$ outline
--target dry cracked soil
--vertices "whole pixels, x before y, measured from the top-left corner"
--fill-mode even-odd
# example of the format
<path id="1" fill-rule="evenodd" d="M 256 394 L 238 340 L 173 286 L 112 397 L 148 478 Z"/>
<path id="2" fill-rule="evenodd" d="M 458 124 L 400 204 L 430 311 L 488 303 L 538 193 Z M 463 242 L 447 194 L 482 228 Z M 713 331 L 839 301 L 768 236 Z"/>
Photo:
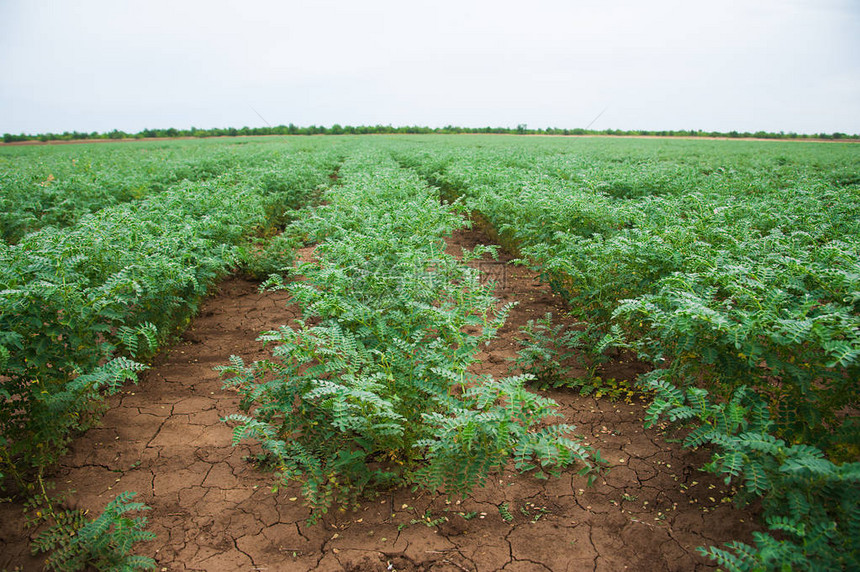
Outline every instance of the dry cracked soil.
<path id="1" fill-rule="evenodd" d="M 738 510 L 727 500 L 731 493 L 718 477 L 698 470 L 708 458 L 707 451 L 687 451 L 657 430 L 643 429 L 645 398 L 617 401 L 582 396 L 572 389 L 544 392 L 557 401 L 565 423 L 571 423 L 609 463 L 609 469 L 589 488 L 573 467 L 559 478 L 541 481 L 508 468 L 463 500 L 448 501 L 444 495 L 403 489 L 382 493 L 353 512 L 335 512 L 310 527 L 297 485 L 273 491 L 273 477 L 247 459 L 259 451 L 253 444 L 231 445 L 231 429 L 219 419 L 238 410 L 238 395 L 223 388 L 216 368 L 235 354 L 249 362 L 269 356 L 256 336 L 299 317 L 285 292 L 259 292 L 257 284 L 234 276 L 221 284 L 218 292 L 206 300 L 181 342 L 162 354 L 140 380 L 112 398 L 101 426 L 79 437 L 51 477 L 59 490 L 74 489 L 72 504 L 98 512 L 118 493 L 128 490 L 153 509 L 146 514 L 157 539 L 140 545 L 137 552 L 153 557 L 161 571 L 386 571 L 390 570 L 453 571 L 681 571 L 713 569 L 709 561 L 698 554 L 695 547 L 719 544 L 734 539 L 748 541 L 756 527 L 753 509 Z M 521 325 L 550 311 L 557 317 L 566 314 L 562 302 L 526 268 L 507 264 L 511 257 L 501 254 L 500 262 L 476 261 L 497 283 L 497 296 L 504 302 L 517 302 L 498 338 L 479 355 L 478 372 L 505 377 L 518 347 L 515 340 Z M 35 532 L 24 527 L 19 503 L 0 503 L 0 570 L 40 570 L 43 561 L 29 554 L 28 541 Z M 619 354 L 599 372 L 606 378 L 631 380 L 647 366 Z M 449 253 L 491 242 L 481 231 L 457 231 L 449 242 Z"/>

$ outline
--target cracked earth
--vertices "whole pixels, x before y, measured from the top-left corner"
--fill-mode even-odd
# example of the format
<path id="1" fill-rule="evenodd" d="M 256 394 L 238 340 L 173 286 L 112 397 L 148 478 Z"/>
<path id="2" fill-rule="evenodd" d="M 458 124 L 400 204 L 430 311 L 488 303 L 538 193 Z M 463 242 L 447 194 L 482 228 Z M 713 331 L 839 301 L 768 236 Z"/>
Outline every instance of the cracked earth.
<path id="1" fill-rule="evenodd" d="M 272 491 L 273 477 L 245 459 L 259 451 L 252 443 L 231 447 L 231 431 L 219 418 L 238 411 L 237 394 L 223 389 L 215 366 L 224 365 L 234 353 L 249 362 L 269 355 L 255 337 L 299 317 L 296 308 L 288 306 L 286 292 L 257 292 L 257 284 L 234 277 L 222 283 L 217 294 L 208 299 L 180 343 L 160 356 L 139 382 L 113 398 L 101 426 L 79 438 L 51 477 L 59 491 L 74 489 L 70 504 L 98 513 L 118 492 L 133 491 L 152 509 L 146 515 L 157 539 L 139 546 L 138 552 L 153 557 L 161 571 L 343 570 L 350 571 L 418 570 L 429 571 L 683 571 L 713 568 L 695 549 L 736 539 L 748 542 L 756 527 L 754 510 L 738 510 L 727 500 L 731 493 L 720 479 L 697 469 L 708 459 L 707 451 L 687 451 L 655 429 L 643 430 L 645 400 L 634 398 L 630 403 L 583 397 L 573 390 L 550 391 L 565 419 L 608 461 L 610 470 L 589 487 L 574 467 L 559 478 L 542 481 L 506 469 L 462 501 L 449 501 L 442 495 L 398 489 L 365 501 L 356 512 L 336 512 L 310 527 L 297 485 Z M 497 295 L 503 302 L 518 301 L 499 337 L 481 355 L 477 371 L 504 378 L 518 347 L 514 339 L 521 325 L 548 312 L 563 317 L 565 307 L 533 273 L 519 266 L 479 262 L 499 283 Z M 39 570 L 43 562 L 29 555 L 29 531 L 23 527 L 20 504 L 0 503 L 0 569 Z M 647 369 L 645 365 L 619 355 L 600 372 L 604 377 L 630 380 Z M 448 243 L 451 254 L 490 240 L 478 231 L 458 231 Z"/>

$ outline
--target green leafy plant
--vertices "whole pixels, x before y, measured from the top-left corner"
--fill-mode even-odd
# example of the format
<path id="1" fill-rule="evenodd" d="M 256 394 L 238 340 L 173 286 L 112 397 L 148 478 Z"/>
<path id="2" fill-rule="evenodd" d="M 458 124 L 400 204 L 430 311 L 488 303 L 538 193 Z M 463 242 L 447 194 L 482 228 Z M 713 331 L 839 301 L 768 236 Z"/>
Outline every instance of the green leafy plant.
<path id="1" fill-rule="evenodd" d="M 581 329 L 569 327 L 564 324 L 552 324 L 553 316 L 548 312 L 544 317 L 534 320 L 529 320 L 525 326 L 521 327 L 518 342 L 521 347 L 510 369 L 532 376 L 534 380 L 531 384 L 539 389 L 552 389 L 562 387 L 577 388 L 582 396 L 591 395 L 613 399 L 629 399 L 634 395 L 634 390 L 629 383 L 612 379 L 604 379 L 593 373 L 601 360 L 592 356 L 593 352 L 586 352 L 585 347 L 592 334 L 587 327 Z M 586 375 L 575 375 L 573 363 L 586 370 Z"/>
<path id="2" fill-rule="evenodd" d="M 553 315 L 548 313 L 541 318 L 527 321 L 526 326 L 521 327 L 518 343 L 521 347 L 511 368 L 532 376 L 536 387 L 544 389 L 570 385 L 571 368 L 569 364 L 579 355 L 573 350 L 578 348 L 582 335 L 581 331 L 568 328 L 563 324 L 553 324 Z"/>
<path id="3" fill-rule="evenodd" d="M 155 539 L 154 533 L 144 530 L 148 520 L 144 517 L 132 517 L 128 513 L 149 509 L 142 503 L 130 501 L 136 493 L 124 492 L 110 501 L 101 515 L 92 520 L 88 520 L 84 510 L 54 510 L 50 502 L 44 512 L 37 511 L 39 519 L 48 522 L 48 528 L 38 534 L 31 546 L 34 553 L 50 553 L 45 562 L 46 569 L 61 571 L 79 571 L 90 567 L 100 570 L 118 571 L 151 570 L 155 568 L 155 561 L 149 557 L 131 554 L 136 543 Z"/>
<path id="4" fill-rule="evenodd" d="M 421 524 L 430 528 L 434 528 L 449 521 L 448 517 L 444 515 L 436 518 L 433 518 L 432 512 L 428 509 L 424 514 L 422 518 L 418 519 L 411 519 L 409 524 Z"/>
<path id="5" fill-rule="evenodd" d="M 295 259 L 295 251 L 298 241 L 293 237 L 288 237 L 280 234 L 269 238 L 262 238 L 245 247 L 240 251 L 239 260 L 241 269 L 255 279 L 265 280 L 274 275 L 278 276 L 288 274 L 294 265 Z"/>
<path id="6" fill-rule="evenodd" d="M 836 464 L 826 459 L 822 451 L 807 444 L 790 444 L 770 433 L 776 428 L 766 403 L 746 387 L 738 388 L 727 403 L 713 403 L 707 390 L 696 388 L 678 389 L 664 379 L 665 372 L 658 370 L 646 377 L 647 387 L 656 393 L 648 412 L 648 425 L 662 419 L 690 425 L 692 429 L 683 443 L 688 447 L 710 445 L 716 448 L 707 470 L 724 474 L 728 483 L 735 479 L 743 481 L 745 494 L 738 498 L 738 502 L 761 497 L 766 524 L 778 537 L 763 533 L 754 533 L 755 547 L 736 541 L 729 544 L 727 550 L 711 547 L 700 551 L 728 570 L 746 570 L 776 569 L 788 564 L 799 569 L 834 570 L 854 569 L 860 566 L 860 550 L 856 543 L 856 534 L 860 527 L 860 462 Z"/>
<path id="7" fill-rule="evenodd" d="M 528 377 L 522 376 L 496 381 L 489 380 L 471 385 L 464 393 L 463 398 L 452 404 L 450 412 L 424 414 L 425 421 L 436 428 L 434 438 L 419 441 L 416 445 L 427 449 L 428 465 L 417 471 L 416 476 L 430 488 L 440 487 L 453 493 L 466 494 L 476 486 L 483 485 L 487 476 L 493 471 L 502 468 L 510 456 L 514 457 L 516 469 L 525 472 L 533 471 L 539 479 L 557 474 L 559 470 L 577 461 L 585 463 L 580 474 L 591 474 L 590 480 L 595 477 L 594 471 L 600 468 L 600 457 L 595 453 L 593 463 L 588 460 L 592 452 L 577 439 L 571 436 L 573 427 L 561 424 L 539 427 L 542 421 L 554 415 L 555 402 L 530 392 L 523 386 Z"/>

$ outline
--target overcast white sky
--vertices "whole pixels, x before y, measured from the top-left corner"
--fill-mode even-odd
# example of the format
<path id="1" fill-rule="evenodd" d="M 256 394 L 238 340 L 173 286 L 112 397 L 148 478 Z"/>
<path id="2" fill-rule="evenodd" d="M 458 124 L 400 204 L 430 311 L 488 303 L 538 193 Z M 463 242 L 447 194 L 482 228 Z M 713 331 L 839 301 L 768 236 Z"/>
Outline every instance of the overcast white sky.
<path id="1" fill-rule="evenodd" d="M 0 0 L 0 132 L 138 131 L 144 128 L 258 126 L 269 124 L 357 124 L 499 126 L 583 128 L 605 111 L 591 126 L 596 129 L 681 129 L 860 133 L 860 0 L 752 0 L 712 2 L 689 0 L 570 0 L 296 1 L 79 0 L 75 1 Z"/>

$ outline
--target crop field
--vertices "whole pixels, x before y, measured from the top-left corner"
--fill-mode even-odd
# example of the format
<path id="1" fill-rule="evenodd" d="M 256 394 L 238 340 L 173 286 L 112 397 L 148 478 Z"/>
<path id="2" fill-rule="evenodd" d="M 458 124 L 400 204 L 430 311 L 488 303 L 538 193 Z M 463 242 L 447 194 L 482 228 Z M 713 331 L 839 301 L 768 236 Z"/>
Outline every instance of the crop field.
<path id="1" fill-rule="evenodd" d="M 848 143 L 482 136 L 400 135 L 202 139 L 90 145 L 0 147 L 0 556 L 0 569 L 313 570 L 857 570 L 860 560 L 860 146 Z"/>

